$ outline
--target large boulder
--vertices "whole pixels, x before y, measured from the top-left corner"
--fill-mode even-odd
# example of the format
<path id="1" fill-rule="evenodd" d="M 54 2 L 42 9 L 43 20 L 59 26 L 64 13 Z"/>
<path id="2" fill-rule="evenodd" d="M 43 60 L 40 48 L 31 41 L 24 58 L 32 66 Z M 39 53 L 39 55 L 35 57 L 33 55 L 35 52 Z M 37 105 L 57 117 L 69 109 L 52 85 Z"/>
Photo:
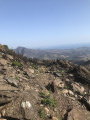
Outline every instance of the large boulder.
<path id="1" fill-rule="evenodd" d="M 83 94 L 85 90 L 84 87 L 77 83 L 73 83 L 71 84 L 73 88 L 73 91 L 78 93 Z"/>
<path id="2" fill-rule="evenodd" d="M 89 112 L 86 110 L 82 110 L 74 108 L 74 109 L 71 110 L 71 112 L 69 112 L 67 120 L 90 120 L 90 112 Z"/>
<path id="3" fill-rule="evenodd" d="M 19 93 L 16 98 L 11 101 L 13 102 L 10 102 L 10 103 L 6 105 L 5 114 L 5 116 L 13 118 L 23 120 L 21 119 L 30 120 L 37 120 L 38 117 L 37 112 L 37 108 L 36 104 L 38 99 L 36 92 L 31 90 L 32 91 L 27 91 L 20 93 L 22 94 Z"/>
<path id="4" fill-rule="evenodd" d="M 55 86 L 60 88 L 64 88 L 64 84 L 65 85 L 63 81 L 60 79 L 56 79 L 54 82 L 54 84 Z"/>

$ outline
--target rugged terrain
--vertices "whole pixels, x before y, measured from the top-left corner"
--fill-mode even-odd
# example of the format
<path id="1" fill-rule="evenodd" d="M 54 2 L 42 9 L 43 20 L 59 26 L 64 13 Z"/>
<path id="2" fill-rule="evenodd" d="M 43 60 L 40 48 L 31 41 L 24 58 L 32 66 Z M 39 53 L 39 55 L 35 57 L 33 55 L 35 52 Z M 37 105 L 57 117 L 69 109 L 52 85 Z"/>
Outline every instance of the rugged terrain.
<path id="1" fill-rule="evenodd" d="M 90 120 L 90 71 L 85 68 L 85 67 L 77 65 L 72 63 L 67 60 L 35 60 L 25 58 L 15 54 L 12 50 L 10 50 L 5 46 L 0 45 L 0 116 L 2 120 L 55 120 Z"/>
<path id="2" fill-rule="evenodd" d="M 80 63 L 82 61 L 86 61 L 90 60 L 90 47 L 84 47 L 69 49 L 43 49 L 45 50 L 37 49 L 30 49 L 23 47 L 17 47 L 19 48 L 15 49 L 15 52 L 18 54 L 20 54 L 29 58 L 35 58 L 43 60 L 43 59 L 46 60 L 52 59 L 50 60 L 57 59 L 64 59 L 72 61 L 75 63 Z"/>

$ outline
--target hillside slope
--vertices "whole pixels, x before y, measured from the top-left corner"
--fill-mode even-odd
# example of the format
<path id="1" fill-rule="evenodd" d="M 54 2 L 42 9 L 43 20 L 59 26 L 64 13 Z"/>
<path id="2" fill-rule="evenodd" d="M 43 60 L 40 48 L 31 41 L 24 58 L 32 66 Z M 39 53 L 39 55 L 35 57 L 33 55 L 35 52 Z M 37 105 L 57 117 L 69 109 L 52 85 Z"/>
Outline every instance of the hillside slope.
<path id="1" fill-rule="evenodd" d="M 57 59 L 64 59 L 73 61 L 74 63 L 79 61 L 84 60 L 85 61 L 90 60 L 90 47 L 85 47 L 73 49 L 48 49 L 44 50 L 34 49 L 30 49 L 22 47 L 17 47 L 19 48 L 15 49 L 15 52 L 18 54 L 20 54 L 29 58 L 34 58 L 47 60 L 48 59 L 52 59 L 50 60 Z"/>
<path id="2" fill-rule="evenodd" d="M 0 46 L 0 117 L 4 120 L 57 120 L 90 120 L 90 71 L 89 71 L 85 68 L 81 66 L 76 65 L 66 60 L 35 60 L 27 59 L 17 55 L 12 51 L 8 49 L 1 45 Z"/>

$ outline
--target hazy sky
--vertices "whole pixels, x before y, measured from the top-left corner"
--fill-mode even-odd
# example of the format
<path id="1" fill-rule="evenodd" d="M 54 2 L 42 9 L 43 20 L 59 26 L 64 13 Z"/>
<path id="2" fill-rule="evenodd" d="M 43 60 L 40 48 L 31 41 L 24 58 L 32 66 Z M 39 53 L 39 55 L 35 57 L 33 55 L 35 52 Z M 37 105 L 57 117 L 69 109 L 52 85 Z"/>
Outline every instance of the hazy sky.
<path id="1" fill-rule="evenodd" d="M 90 43 L 90 0 L 0 0 L 0 43 L 9 45 L 10 47 L 14 48 L 18 46 L 23 46 L 31 48 L 36 48 L 52 46 L 57 46 L 65 44 L 69 44 L 86 43 Z"/>

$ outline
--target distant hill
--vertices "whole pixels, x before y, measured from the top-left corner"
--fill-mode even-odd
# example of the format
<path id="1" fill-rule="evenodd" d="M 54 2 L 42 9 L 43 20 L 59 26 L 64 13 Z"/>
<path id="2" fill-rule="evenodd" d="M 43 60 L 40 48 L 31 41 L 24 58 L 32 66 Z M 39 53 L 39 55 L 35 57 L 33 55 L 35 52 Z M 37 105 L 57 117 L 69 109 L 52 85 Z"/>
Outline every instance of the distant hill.
<path id="1" fill-rule="evenodd" d="M 72 49 L 47 49 L 43 50 L 39 49 L 31 49 L 23 47 L 19 47 L 15 49 L 15 52 L 18 54 L 22 54 L 20 55 L 25 56 L 29 58 L 35 58 L 39 59 L 43 60 L 41 59 L 47 60 L 52 59 L 50 60 L 55 59 L 65 59 L 70 60 L 77 63 L 77 61 L 81 61 L 84 60 L 85 61 L 90 60 L 90 47 L 83 47 Z"/>

